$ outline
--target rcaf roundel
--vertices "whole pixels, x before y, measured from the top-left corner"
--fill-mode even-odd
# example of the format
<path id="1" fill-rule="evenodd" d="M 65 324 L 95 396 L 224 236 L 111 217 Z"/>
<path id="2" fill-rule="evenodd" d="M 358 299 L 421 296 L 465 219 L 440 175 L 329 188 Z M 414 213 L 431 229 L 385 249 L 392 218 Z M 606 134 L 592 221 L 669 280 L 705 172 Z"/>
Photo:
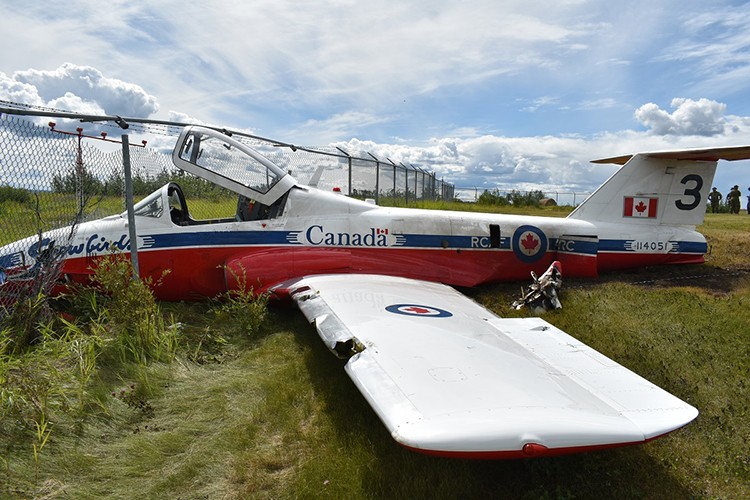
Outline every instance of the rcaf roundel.
<path id="1" fill-rule="evenodd" d="M 543 231 L 536 227 L 529 225 L 525 225 L 517 228 L 513 235 L 512 242 L 512 248 L 517 258 L 523 262 L 529 263 L 534 262 L 542 258 L 547 251 L 548 241 Z"/>
<path id="2" fill-rule="evenodd" d="M 454 316 L 451 312 L 436 307 L 416 304 L 394 304 L 386 307 L 386 311 L 396 314 L 411 316 L 428 317 L 439 317 L 444 318 Z"/>

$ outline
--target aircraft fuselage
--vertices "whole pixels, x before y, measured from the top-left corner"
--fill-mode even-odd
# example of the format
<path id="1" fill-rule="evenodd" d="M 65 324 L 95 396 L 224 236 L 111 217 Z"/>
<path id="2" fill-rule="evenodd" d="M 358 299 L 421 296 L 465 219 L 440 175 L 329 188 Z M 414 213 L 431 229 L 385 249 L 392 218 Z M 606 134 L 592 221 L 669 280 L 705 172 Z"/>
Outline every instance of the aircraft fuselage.
<path id="1" fill-rule="evenodd" d="M 260 291 L 287 279 L 305 275 L 335 273 L 362 273 L 401 276 L 461 286 L 475 286 L 487 282 L 525 280 L 531 271 L 542 272 L 555 260 L 561 262 L 566 277 L 595 277 L 599 272 L 619 268 L 667 263 L 702 262 L 706 244 L 702 235 L 693 230 L 654 228 L 629 226 L 626 238 L 623 226 L 599 227 L 587 221 L 560 218 L 380 207 L 338 194 L 300 186 L 291 190 L 274 217 L 251 220 L 226 219 L 197 221 L 186 217 L 179 225 L 169 215 L 169 195 L 175 188 L 173 183 L 150 197 L 162 204 L 162 210 L 141 210 L 136 219 L 140 273 L 162 283 L 154 289 L 157 297 L 167 300 L 180 300 L 215 295 L 244 283 Z M 113 252 L 129 253 L 131 247 L 126 213 L 80 224 L 70 244 L 48 237 L 32 237 L 15 244 L 23 256 L 0 249 L 0 259 L 24 262 L 26 268 L 32 267 L 40 254 L 51 245 L 64 255 L 63 276 L 74 281 L 87 281 L 97 260 Z"/>

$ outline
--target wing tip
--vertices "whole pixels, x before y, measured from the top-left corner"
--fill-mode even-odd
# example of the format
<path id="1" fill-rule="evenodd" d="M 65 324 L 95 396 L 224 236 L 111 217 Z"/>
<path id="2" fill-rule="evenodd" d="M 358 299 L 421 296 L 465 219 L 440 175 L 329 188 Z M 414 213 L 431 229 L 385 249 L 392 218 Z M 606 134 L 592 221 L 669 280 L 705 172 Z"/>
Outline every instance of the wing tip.
<path id="1" fill-rule="evenodd" d="M 438 450 L 418 448 L 400 443 L 404 448 L 414 452 L 444 458 L 475 460 L 511 460 L 552 457 L 599 451 L 642 444 L 651 440 L 592 445 L 550 448 L 538 443 L 531 442 L 525 443 L 519 450 L 491 450 L 481 451 L 459 450 Z"/>

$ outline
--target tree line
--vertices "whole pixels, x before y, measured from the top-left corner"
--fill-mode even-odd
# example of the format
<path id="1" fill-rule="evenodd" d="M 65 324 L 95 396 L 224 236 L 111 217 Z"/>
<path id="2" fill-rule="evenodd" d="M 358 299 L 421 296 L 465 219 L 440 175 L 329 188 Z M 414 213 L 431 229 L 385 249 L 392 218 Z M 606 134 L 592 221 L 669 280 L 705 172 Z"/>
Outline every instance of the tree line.
<path id="1" fill-rule="evenodd" d="M 229 192 L 215 184 L 182 171 L 171 171 L 164 169 L 154 175 L 144 171 L 137 171 L 132 178 L 134 196 L 144 196 L 150 194 L 169 182 L 176 181 L 187 195 L 200 198 L 217 199 L 226 196 Z M 74 170 L 64 175 L 55 175 L 52 180 L 52 191 L 58 193 L 77 193 L 80 185 L 86 195 L 124 196 L 125 184 L 124 175 L 120 172 L 113 173 L 105 179 L 101 179 L 86 170 L 80 174 Z"/>
<path id="2" fill-rule="evenodd" d="M 536 190 L 524 192 L 513 190 L 507 193 L 501 192 L 496 188 L 491 191 L 485 190 L 479 197 L 477 201 L 479 204 L 496 205 L 532 206 L 538 206 L 545 197 L 544 191 Z"/>

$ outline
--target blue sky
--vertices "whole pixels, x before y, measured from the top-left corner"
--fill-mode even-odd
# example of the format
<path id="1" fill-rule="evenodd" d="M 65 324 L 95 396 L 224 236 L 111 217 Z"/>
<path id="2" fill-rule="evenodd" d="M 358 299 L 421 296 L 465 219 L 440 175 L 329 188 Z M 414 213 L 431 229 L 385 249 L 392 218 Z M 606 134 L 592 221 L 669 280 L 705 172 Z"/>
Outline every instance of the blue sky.
<path id="1" fill-rule="evenodd" d="M 166 119 L 188 119 L 245 130 L 287 142 L 313 146 L 334 144 L 348 150 L 366 149 L 377 155 L 429 168 L 459 186 L 590 191 L 614 171 L 614 167 L 588 164 L 590 159 L 648 150 L 750 144 L 750 3 L 712 0 L 603 2 L 591 0 L 521 1 L 509 0 L 413 1 L 345 0 L 295 2 L 287 0 L 181 2 L 169 0 L 131 1 L 23 2 L 0 0 L 6 26 L 0 44 L 0 99 L 80 111 Z M 723 192 L 732 185 L 750 186 L 750 167 L 745 163 L 720 163 L 716 183 Z"/>

